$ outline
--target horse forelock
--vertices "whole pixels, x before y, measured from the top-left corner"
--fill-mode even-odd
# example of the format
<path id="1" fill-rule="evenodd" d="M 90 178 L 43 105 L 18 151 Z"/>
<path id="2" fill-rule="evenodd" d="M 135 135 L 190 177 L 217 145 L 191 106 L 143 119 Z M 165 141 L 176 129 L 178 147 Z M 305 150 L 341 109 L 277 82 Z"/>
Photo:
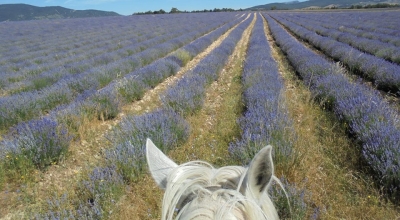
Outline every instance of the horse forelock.
<path id="1" fill-rule="evenodd" d="M 228 166 L 217 169 L 205 162 L 199 161 L 194 161 L 180 165 L 172 170 L 167 179 L 167 185 L 164 196 L 163 203 L 162 219 L 173 219 L 174 215 L 178 219 L 267 219 L 268 214 L 264 209 L 274 208 L 267 194 L 265 198 L 267 202 L 261 204 L 253 199 L 245 196 L 241 187 L 241 183 L 247 171 L 247 168 L 236 166 Z"/>

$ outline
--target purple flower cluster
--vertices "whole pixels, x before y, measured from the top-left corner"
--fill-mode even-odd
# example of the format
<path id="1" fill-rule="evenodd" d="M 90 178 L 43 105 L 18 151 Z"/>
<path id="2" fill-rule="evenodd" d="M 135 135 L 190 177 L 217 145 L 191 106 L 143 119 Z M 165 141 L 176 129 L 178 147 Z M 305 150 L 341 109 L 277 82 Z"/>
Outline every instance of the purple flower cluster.
<path id="1" fill-rule="evenodd" d="M 20 123 L 11 129 L 10 131 L 0 143 L 0 157 L 1 161 L 16 160 L 28 160 L 35 166 L 38 168 L 44 168 L 54 162 L 58 162 L 59 159 L 64 156 L 68 149 L 71 138 L 67 131 L 56 122 L 47 118 L 43 118 L 38 120 L 34 120 L 24 123 Z"/>
<path id="2" fill-rule="evenodd" d="M 154 143 L 163 151 L 166 152 L 182 143 L 188 138 L 189 132 L 189 126 L 183 118 L 171 110 L 160 109 L 153 112 L 138 116 L 127 116 L 108 136 L 108 137 L 115 147 L 106 151 L 106 156 L 109 162 L 116 165 L 118 169 L 122 174 L 125 180 L 130 181 L 134 181 L 142 173 L 146 166 L 145 157 L 145 142 L 147 138 L 151 138 Z"/>
<path id="3" fill-rule="evenodd" d="M 272 57 L 270 48 L 264 31 L 263 18 L 258 17 L 251 35 L 243 71 L 242 82 L 244 88 L 243 99 L 246 109 L 244 115 L 238 120 L 242 131 L 241 139 L 235 143 L 231 143 L 229 150 L 232 155 L 244 164 L 248 164 L 255 154 L 262 148 L 270 144 L 274 147 L 274 161 L 289 157 L 292 151 L 294 131 L 288 112 L 285 106 L 285 101 L 282 95 L 283 85 L 283 81 L 280 76 L 276 62 Z"/>
<path id="4" fill-rule="evenodd" d="M 67 194 L 60 196 L 56 195 L 47 199 L 47 209 L 39 213 L 35 213 L 35 219 L 101 219 L 109 218 L 111 215 L 111 205 L 116 203 L 117 197 L 122 194 L 124 188 L 123 177 L 117 172 L 115 167 L 111 166 L 109 167 L 95 167 L 85 180 L 80 181 L 76 191 L 76 193 L 80 200 L 74 201 L 69 198 Z"/>
<path id="5" fill-rule="evenodd" d="M 48 206 L 46 211 L 41 213 L 37 213 L 35 214 L 33 219 L 40 220 L 46 219 L 47 220 L 71 219 L 76 219 L 76 217 L 73 210 L 69 208 L 65 208 L 69 206 L 69 199 L 67 194 L 63 194 L 62 196 L 54 196 L 50 198 L 47 199 L 47 206 Z"/>
<path id="6" fill-rule="evenodd" d="M 239 24 L 220 45 L 216 48 L 202 60 L 197 65 L 194 69 L 189 72 L 173 86 L 169 88 L 161 98 L 163 105 L 173 109 L 180 114 L 184 115 L 190 115 L 194 113 L 202 107 L 204 101 L 205 91 L 205 87 L 217 79 L 229 56 L 233 51 L 237 42 L 239 41 L 246 27 L 248 27 L 251 21 L 251 18 L 248 19 Z"/>
<path id="7" fill-rule="evenodd" d="M 369 165 L 380 185 L 388 192 L 388 196 L 392 198 L 400 198 L 400 135 L 399 120 L 397 112 L 388 104 L 378 92 L 358 82 L 352 82 L 343 74 L 343 70 L 340 67 L 333 65 L 308 49 L 280 27 L 273 19 L 266 15 L 272 33 L 276 41 L 281 47 L 299 74 L 304 78 L 308 79 L 305 83 L 310 86 L 311 90 L 318 99 L 327 100 L 328 104 L 341 121 L 348 124 L 350 134 L 353 135 L 361 147 L 362 157 L 365 163 Z M 304 55 L 312 64 L 316 59 L 320 65 L 315 71 L 309 70 L 298 64 L 296 59 Z"/>
<path id="8" fill-rule="evenodd" d="M 269 190 L 269 194 L 271 195 L 271 199 L 278 208 L 278 214 L 280 218 L 285 219 L 305 219 L 307 212 L 307 205 L 305 201 L 310 194 L 305 189 L 299 190 L 296 184 L 289 183 L 289 182 L 283 175 L 280 179 L 281 182 L 285 191 L 282 190 L 281 186 L 275 183 Z M 318 219 L 317 217 L 313 219 Z"/>
<path id="9" fill-rule="evenodd" d="M 110 217 L 110 213 L 106 211 L 109 210 L 110 212 L 110 204 L 115 204 L 116 200 L 115 198 L 121 194 L 124 186 L 123 179 L 122 175 L 117 172 L 116 167 L 112 166 L 108 167 L 96 167 L 89 175 L 89 179 L 81 181 L 78 191 L 79 197 L 81 199 L 79 207 L 76 211 L 76 218 L 81 219 L 100 219 Z"/>
<path id="10" fill-rule="evenodd" d="M 283 19 L 279 16 L 271 15 L 301 38 L 306 40 L 333 58 L 341 61 L 345 64 L 352 70 L 360 72 L 364 77 L 373 81 L 378 88 L 386 91 L 399 92 L 400 86 L 400 66 L 387 61 L 381 58 L 368 54 L 362 52 L 354 48 L 347 44 L 339 42 L 328 37 L 321 36 L 316 33 L 287 20 Z M 347 41 L 342 38 L 345 38 L 344 34 L 341 34 L 342 40 Z"/>

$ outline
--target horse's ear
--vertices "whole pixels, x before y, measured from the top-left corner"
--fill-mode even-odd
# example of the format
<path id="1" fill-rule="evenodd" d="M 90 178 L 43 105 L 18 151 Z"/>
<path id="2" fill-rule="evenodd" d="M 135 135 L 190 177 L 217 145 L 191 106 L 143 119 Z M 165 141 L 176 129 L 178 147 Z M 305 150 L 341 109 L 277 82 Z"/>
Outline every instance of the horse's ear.
<path id="1" fill-rule="evenodd" d="M 265 190 L 269 188 L 270 184 L 271 184 L 274 173 L 274 167 L 272 157 L 272 147 L 269 145 L 259 151 L 255 156 L 251 162 L 248 169 L 244 182 L 246 189 L 246 194 L 249 190 L 254 199 L 259 199 L 261 195 Z"/>
<path id="2" fill-rule="evenodd" d="M 165 189 L 167 184 L 167 177 L 170 171 L 174 168 L 178 166 L 177 164 L 165 155 L 162 151 L 158 149 L 150 139 L 147 139 L 146 144 L 146 157 L 150 172 L 153 178 L 156 182 L 160 188 Z"/>

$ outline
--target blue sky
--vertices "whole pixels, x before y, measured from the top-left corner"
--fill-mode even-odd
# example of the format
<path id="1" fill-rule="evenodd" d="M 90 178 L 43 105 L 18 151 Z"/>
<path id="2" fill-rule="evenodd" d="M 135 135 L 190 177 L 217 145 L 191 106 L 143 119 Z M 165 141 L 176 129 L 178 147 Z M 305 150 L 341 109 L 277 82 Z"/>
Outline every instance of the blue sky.
<path id="1" fill-rule="evenodd" d="M 219 8 L 231 8 L 235 9 L 246 8 L 259 5 L 276 2 L 287 2 L 291 0 L 21 0 L 23 1 L 15 0 L 0 0 L 0 4 L 23 3 L 38 6 L 60 6 L 76 10 L 93 9 L 108 11 L 113 11 L 123 15 L 129 15 L 135 12 L 153 11 L 162 9 L 168 12 L 174 7 L 180 10 L 189 10 L 187 11 Z"/>

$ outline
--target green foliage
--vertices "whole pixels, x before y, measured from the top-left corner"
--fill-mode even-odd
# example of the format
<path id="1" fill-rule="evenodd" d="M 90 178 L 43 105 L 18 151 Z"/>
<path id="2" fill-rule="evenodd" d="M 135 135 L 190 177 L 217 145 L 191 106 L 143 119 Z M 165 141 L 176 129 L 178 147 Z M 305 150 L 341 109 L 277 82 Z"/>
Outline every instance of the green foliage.
<path id="1" fill-rule="evenodd" d="M 190 54 L 190 53 L 184 50 L 180 49 L 181 50 L 177 50 L 174 54 L 181 62 L 182 60 L 182 65 L 180 66 L 186 66 L 187 63 L 193 58 Z"/>
<path id="2" fill-rule="evenodd" d="M 24 183 L 32 179 L 31 176 L 35 168 L 35 166 L 32 161 L 32 160 L 29 159 L 27 155 L 23 155 L 12 153 L 8 153 L 10 154 L 7 154 L 5 159 L 0 165 L 0 189 L 5 182 L 9 182 Z"/>
<path id="3" fill-rule="evenodd" d="M 96 78 L 96 79 L 99 83 L 99 88 L 102 88 L 109 84 L 114 78 L 112 74 L 104 73 L 102 74 L 98 74 Z"/>
<path id="4" fill-rule="evenodd" d="M 55 81 L 56 83 L 56 79 L 52 77 L 39 77 L 32 80 L 33 85 L 33 89 L 38 90 L 39 90 L 53 84 Z"/>
<path id="5" fill-rule="evenodd" d="M 307 194 L 304 189 L 300 191 L 295 184 L 290 184 L 285 177 L 281 177 L 281 181 L 285 190 L 285 192 L 278 184 L 274 183 L 270 190 L 271 198 L 275 205 L 278 211 L 278 214 L 281 219 L 306 219 L 307 215 L 307 208 L 306 200 L 309 198 L 305 198 Z"/>
<path id="6" fill-rule="evenodd" d="M 116 170 L 115 167 L 97 167 L 90 173 L 89 173 L 88 177 L 80 182 L 78 186 L 76 191 L 79 198 L 79 204 L 76 215 L 75 217 L 81 219 L 110 219 L 112 215 L 112 210 L 113 204 L 115 204 L 118 198 L 123 194 L 124 190 L 124 185 L 122 177 Z"/>
<path id="7" fill-rule="evenodd" d="M 6 182 L 6 175 L 5 168 L 3 163 L 0 163 L 0 190 L 2 190 Z"/>
<path id="8" fill-rule="evenodd" d="M 357 4 L 356 5 L 352 5 L 348 8 L 351 9 L 361 9 L 378 8 L 391 8 L 400 7 L 400 5 L 398 4 L 382 3 L 376 3 L 378 4 L 373 4 L 363 5 L 365 6 Z"/>
<path id="9" fill-rule="evenodd" d="M 169 13 L 180 13 L 180 12 L 177 8 L 173 7 L 170 11 Z"/>
<path id="10" fill-rule="evenodd" d="M 143 97 L 146 91 L 146 86 L 142 83 L 138 81 L 134 80 L 128 80 L 130 81 L 126 81 L 123 85 L 118 88 L 119 95 L 121 96 L 124 101 L 124 102 L 128 103 L 139 100 Z"/>
<path id="11" fill-rule="evenodd" d="M 96 95 L 93 99 L 95 108 L 97 113 L 97 118 L 100 120 L 109 120 L 114 118 L 117 117 L 118 113 L 120 112 L 121 108 L 119 100 L 115 95 L 108 93 L 106 94 L 100 94 Z"/>
<path id="12" fill-rule="evenodd" d="M 54 121 L 49 119 L 42 119 L 38 120 L 33 120 L 26 123 L 21 123 L 11 129 L 9 135 L 8 133 L 0 143 L 3 147 L 1 156 L 2 160 L 0 166 L 0 185 L 6 182 L 26 182 L 30 180 L 35 169 L 44 169 L 50 165 L 57 163 L 64 158 L 67 152 L 71 138 L 67 130 Z"/>

